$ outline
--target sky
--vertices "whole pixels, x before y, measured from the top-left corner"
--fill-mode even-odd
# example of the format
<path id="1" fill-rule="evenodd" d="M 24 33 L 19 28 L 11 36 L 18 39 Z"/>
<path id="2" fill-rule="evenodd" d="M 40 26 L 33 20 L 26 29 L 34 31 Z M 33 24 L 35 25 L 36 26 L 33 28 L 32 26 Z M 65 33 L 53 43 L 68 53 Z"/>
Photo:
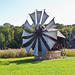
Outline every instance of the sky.
<path id="1" fill-rule="evenodd" d="M 31 13 L 35 11 L 37 8 L 37 10 L 41 10 L 46 9 L 47 14 L 48 12 L 49 17 L 48 21 L 52 19 L 54 16 L 55 18 L 55 22 L 58 23 L 66 25 L 75 24 L 75 0 L 0 0 L 0 25 L 3 25 L 5 23 L 9 23 L 16 26 L 20 26 L 25 23 L 26 18 L 28 20 L 29 20 L 30 23 L 32 23 L 29 16 L 29 13 Z"/>

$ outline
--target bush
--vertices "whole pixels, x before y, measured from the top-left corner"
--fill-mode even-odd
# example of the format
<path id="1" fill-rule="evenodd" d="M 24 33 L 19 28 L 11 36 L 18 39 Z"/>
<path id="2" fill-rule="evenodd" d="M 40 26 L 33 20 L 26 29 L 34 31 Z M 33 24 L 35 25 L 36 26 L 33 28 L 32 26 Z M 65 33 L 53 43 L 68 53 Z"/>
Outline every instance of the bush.
<path id="1" fill-rule="evenodd" d="M 33 56 L 32 51 L 31 49 L 28 54 L 27 52 L 26 54 L 26 50 L 22 48 L 23 49 L 12 49 L 4 50 L 0 50 L 0 58 L 17 58 L 29 56 Z"/>
<path id="2" fill-rule="evenodd" d="M 75 56 L 75 49 L 67 49 L 65 50 L 66 56 Z"/>
<path id="3" fill-rule="evenodd" d="M 27 56 L 33 56 L 33 50 L 31 49 L 27 54 Z"/>

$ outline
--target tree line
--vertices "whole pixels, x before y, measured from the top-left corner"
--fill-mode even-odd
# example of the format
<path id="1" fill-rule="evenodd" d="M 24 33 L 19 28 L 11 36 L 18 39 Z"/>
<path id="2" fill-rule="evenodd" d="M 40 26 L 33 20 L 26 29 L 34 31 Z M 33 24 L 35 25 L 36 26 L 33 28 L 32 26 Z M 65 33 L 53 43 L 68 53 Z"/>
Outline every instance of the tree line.
<path id="1" fill-rule="evenodd" d="M 9 23 L 6 23 L 2 26 L 0 26 L 0 49 L 14 48 L 18 48 L 22 47 L 22 37 L 21 37 L 23 29 L 22 27 L 10 25 Z"/>
<path id="2" fill-rule="evenodd" d="M 23 30 L 22 26 L 15 26 L 8 23 L 4 23 L 6 24 L 3 24 L 3 26 L 0 26 L 0 49 L 4 49 L 13 48 L 21 48 L 22 46 L 22 34 Z M 71 38 L 72 40 L 72 31 L 75 31 L 75 25 L 65 25 L 57 23 L 56 26 L 57 24 L 57 28 L 66 38 L 66 46 L 64 47 L 68 47 L 67 46 L 70 41 Z M 34 28 L 34 27 L 33 26 L 33 28 Z"/>
<path id="3" fill-rule="evenodd" d="M 64 45 L 65 43 L 65 48 L 70 48 L 70 44 L 71 46 L 72 44 L 73 37 L 75 36 L 75 24 L 71 25 L 65 25 L 57 23 L 57 29 L 66 37 L 65 40 Z M 74 35 L 73 34 L 74 31 Z"/>

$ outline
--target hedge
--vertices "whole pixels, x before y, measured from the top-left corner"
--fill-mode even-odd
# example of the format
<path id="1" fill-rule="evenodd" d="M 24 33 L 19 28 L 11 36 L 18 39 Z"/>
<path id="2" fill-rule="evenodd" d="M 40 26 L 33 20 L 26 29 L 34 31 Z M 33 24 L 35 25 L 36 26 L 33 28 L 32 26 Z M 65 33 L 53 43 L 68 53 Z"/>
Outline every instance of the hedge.
<path id="1" fill-rule="evenodd" d="M 32 51 L 34 50 L 31 49 L 28 54 L 24 48 L 21 49 L 12 49 L 4 50 L 0 50 L 0 58 L 18 58 L 22 57 L 33 56 Z"/>
<path id="2" fill-rule="evenodd" d="M 73 56 L 74 58 L 75 54 L 75 49 L 65 49 L 66 56 L 68 56 L 72 57 Z"/>

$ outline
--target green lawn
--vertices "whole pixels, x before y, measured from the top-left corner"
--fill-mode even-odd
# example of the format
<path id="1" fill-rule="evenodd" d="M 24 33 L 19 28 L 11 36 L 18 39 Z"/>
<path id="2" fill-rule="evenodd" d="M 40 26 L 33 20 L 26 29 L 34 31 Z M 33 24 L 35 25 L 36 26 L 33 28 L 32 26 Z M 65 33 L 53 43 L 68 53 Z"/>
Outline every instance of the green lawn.
<path id="1" fill-rule="evenodd" d="M 41 61 L 40 59 L 40 61 L 36 60 L 33 60 L 33 57 L 26 57 L 24 58 L 14 58 L 6 59 L 0 58 L 0 75 L 75 75 L 75 57 L 72 57 L 64 59 L 50 60 L 45 60 Z"/>

